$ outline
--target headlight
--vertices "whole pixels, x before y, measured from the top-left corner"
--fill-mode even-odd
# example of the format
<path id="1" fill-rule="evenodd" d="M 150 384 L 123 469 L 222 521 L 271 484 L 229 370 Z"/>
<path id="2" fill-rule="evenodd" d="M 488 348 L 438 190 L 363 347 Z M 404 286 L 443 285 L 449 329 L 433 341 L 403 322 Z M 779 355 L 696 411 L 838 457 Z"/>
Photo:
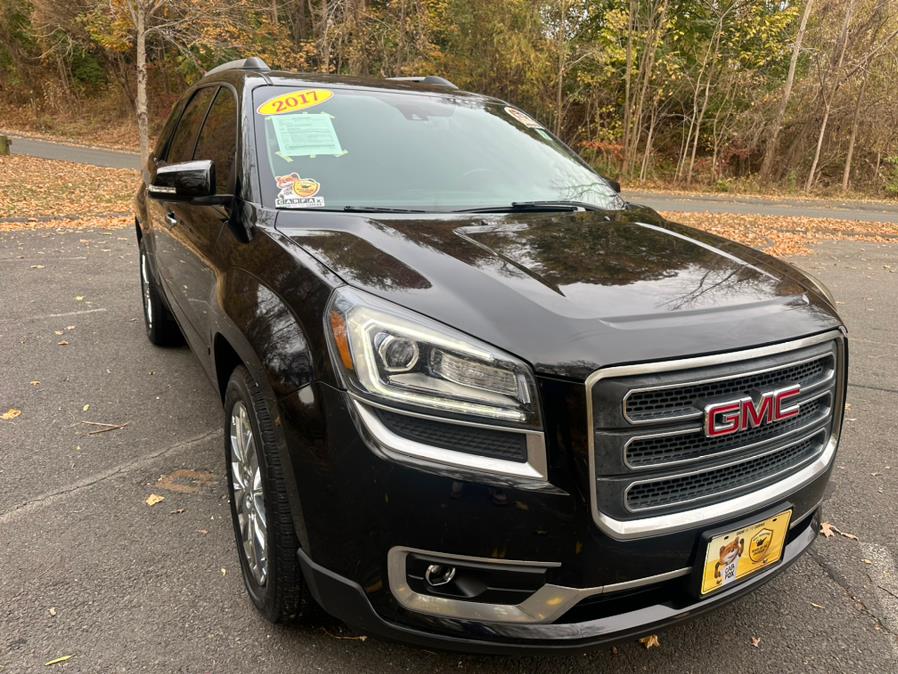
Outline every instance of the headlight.
<path id="1" fill-rule="evenodd" d="M 344 288 L 336 291 L 327 311 L 326 323 L 333 360 L 345 386 L 362 397 L 396 407 L 418 409 L 425 412 L 441 412 L 451 416 L 476 417 L 517 425 L 539 427 L 539 409 L 533 377 L 528 366 L 516 358 L 449 327 L 370 295 Z"/>

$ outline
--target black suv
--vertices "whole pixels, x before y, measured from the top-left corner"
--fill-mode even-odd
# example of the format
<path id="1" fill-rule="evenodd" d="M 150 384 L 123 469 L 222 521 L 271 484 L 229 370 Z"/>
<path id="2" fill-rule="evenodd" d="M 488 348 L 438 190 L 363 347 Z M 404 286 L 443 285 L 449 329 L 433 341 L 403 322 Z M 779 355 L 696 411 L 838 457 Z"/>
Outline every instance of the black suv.
<path id="1" fill-rule="evenodd" d="M 175 107 L 147 164 L 135 207 L 147 335 L 155 345 L 186 339 L 222 396 L 225 414 L 225 453 L 234 527 L 246 588 L 255 605 L 272 622 L 306 616 L 314 604 L 363 631 L 418 644 L 487 652 L 576 648 L 645 633 L 716 607 L 757 587 L 794 561 L 813 542 L 840 432 L 846 385 L 846 333 L 826 289 L 795 268 L 742 245 L 667 221 L 650 209 L 631 204 L 531 116 L 504 102 L 459 90 L 439 77 L 369 80 L 275 72 L 256 58 L 213 69 Z"/>

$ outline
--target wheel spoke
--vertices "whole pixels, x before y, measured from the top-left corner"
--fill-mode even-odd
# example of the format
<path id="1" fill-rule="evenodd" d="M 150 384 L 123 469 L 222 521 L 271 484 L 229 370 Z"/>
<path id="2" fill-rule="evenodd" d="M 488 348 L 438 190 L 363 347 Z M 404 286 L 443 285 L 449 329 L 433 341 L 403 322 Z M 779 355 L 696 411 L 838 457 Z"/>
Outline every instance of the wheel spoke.
<path id="1" fill-rule="evenodd" d="M 259 585 L 266 584 L 268 573 L 267 538 L 268 534 L 263 485 L 256 440 L 245 404 L 239 400 L 231 410 L 230 417 L 229 446 L 231 454 L 230 474 L 237 524 L 238 534 L 248 570 Z"/>

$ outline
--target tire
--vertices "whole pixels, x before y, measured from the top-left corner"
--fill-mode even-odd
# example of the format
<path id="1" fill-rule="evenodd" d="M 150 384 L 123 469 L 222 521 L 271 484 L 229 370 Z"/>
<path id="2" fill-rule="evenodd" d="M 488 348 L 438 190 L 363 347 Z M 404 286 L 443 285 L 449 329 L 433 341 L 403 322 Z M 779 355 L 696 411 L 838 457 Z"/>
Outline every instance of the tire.
<path id="1" fill-rule="evenodd" d="M 251 600 L 262 615 L 272 623 L 290 623 L 314 615 L 316 606 L 303 577 L 297 554 L 299 545 L 288 500 L 272 414 L 260 388 L 254 381 L 245 367 L 241 365 L 234 370 L 227 385 L 224 405 L 225 415 L 225 453 L 232 520 L 244 583 Z M 257 536 L 247 538 L 256 541 L 264 540 L 264 545 L 246 543 L 243 532 L 245 527 L 256 532 Z M 242 487 L 252 483 L 252 490 Z M 264 528 L 264 537 L 258 535 Z"/>
<path id="2" fill-rule="evenodd" d="M 168 346 L 179 345 L 183 343 L 183 337 L 177 324 L 160 293 L 152 270 L 144 242 L 142 238 L 139 244 L 139 267 L 144 318 L 147 337 L 152 344 L 159 346 Z"/>

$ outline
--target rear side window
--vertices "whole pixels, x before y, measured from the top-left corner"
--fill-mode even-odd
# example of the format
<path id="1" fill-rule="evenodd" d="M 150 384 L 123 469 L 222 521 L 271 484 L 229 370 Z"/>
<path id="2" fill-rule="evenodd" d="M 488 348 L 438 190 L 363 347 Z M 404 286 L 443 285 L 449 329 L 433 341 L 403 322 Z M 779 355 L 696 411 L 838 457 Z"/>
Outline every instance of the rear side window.
<path id="1" fill-rule="evenodd" d="M 221 86 L 213 102 L 199 136 L 193 158 L 198 159 L 208 159 L 214 162 L 216 181 L 216 192 L 220 194 L 230 193 L 233 168 L 235 159 L 237 139 L 237 105 L 235 95 L 225 87 Z"/>
<path id="2" fill-rule="evenodd" d="M 192 159 L 198 133 L 207 111 L 211 100 L 215 91 L 215 87 L 207 87 L 197 91 L 188 104 L 182 116 L 169 148 L 167 160 L 170 163 L 178 163 L 188 161 Z"/>

